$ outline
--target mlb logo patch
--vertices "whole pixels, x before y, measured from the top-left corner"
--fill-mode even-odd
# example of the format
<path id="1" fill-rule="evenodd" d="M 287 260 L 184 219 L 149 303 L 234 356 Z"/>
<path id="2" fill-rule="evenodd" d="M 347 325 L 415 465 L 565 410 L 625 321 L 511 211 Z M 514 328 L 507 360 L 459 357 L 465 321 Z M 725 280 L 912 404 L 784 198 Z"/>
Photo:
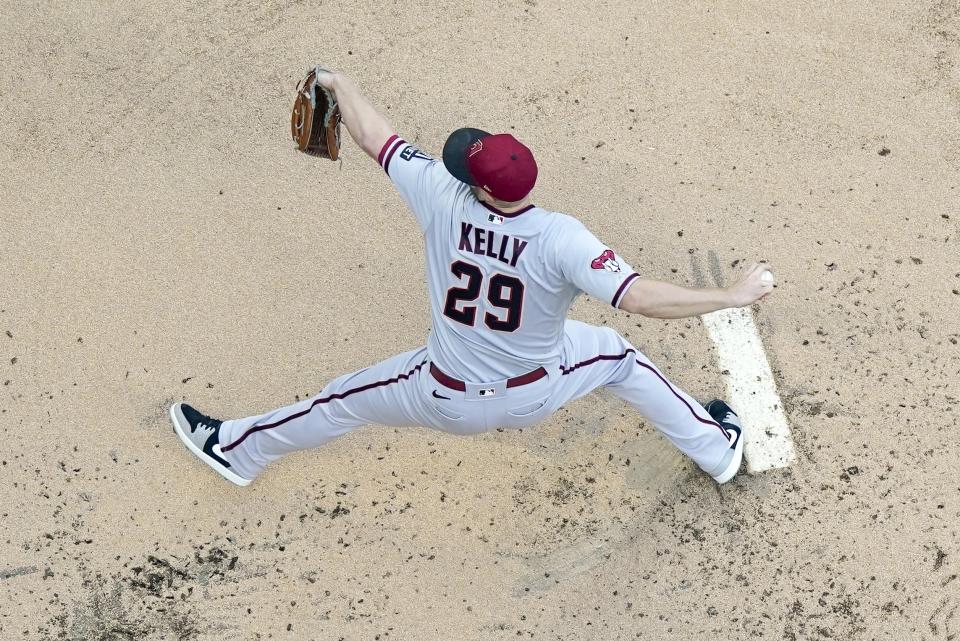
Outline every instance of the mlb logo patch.
<path id="1" fill-rule="evenodd" d="M 496 214 L 490 213 L 488 216 L 488 222 L 493 224 L 502 225 L 504 222 L 504 217 Z"/>
<path id="2" fill-rule="evenodd" d="M 488 388 L 486 389 L 482 389 L 478 390 L 478 395 L 482 397 L 492 396 L 495 395 L 496 391 L 494 388 Z"/>

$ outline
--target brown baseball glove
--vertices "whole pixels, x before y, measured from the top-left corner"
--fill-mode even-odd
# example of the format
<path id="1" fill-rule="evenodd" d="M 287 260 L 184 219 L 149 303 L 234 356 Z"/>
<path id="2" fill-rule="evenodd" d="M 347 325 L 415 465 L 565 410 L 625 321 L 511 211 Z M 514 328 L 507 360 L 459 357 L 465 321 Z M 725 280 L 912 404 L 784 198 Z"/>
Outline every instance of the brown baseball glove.
<path id="1" fill-rule="evenodd" d="M 341 113 L 335 97 L 333 93 L 317 83 L 317 74 L 328 70 L 319 67 L 310 70 L 306 76 L 298 85 L 291 121 L 291 131 L 293 139 L 299 150 L 310 155 L 337 160 L 340 149 L 340 135 Z"/>

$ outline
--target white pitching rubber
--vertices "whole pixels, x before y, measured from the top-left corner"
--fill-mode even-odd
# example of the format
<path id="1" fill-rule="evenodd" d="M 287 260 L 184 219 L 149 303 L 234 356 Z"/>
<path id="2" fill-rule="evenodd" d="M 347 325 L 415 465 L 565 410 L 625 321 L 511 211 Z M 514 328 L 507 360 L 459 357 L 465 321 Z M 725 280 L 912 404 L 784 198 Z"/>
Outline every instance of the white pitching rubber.
<path id="1" fill-rule="evenodd" d="M 770 367 L 749 308 L 736 308 L 718 311 L 702 317 L 711 338 L 716 345 L 721 369 L 727 371 L 726 380 L 728 391 L 727 401 L 738 415 L 743 427 L 748 474 L 788 466 L 795 460 L 795 452 L 789 427 Z"/>

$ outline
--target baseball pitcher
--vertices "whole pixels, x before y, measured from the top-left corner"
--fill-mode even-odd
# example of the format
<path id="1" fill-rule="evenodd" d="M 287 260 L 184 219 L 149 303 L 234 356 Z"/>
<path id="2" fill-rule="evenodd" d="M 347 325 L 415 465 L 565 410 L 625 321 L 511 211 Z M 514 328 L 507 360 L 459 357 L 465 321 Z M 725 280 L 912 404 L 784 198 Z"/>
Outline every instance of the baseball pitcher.
<path id="1" fill-rule="evenodd" d="M 347 76 L 317 68 L 301 84 L 291 126 L 301 150 L 332 159 L 338 152 L 340 119 L 357 145 L 379 163 L 412 212 L 423 233 L 432 325 L 426 345 L 333 380 L 314 397 L 258 415 L 223 421 L 209 417 L 186 403 L 175 403 L 170 412 L 176 434 L 192 452 L 229 481 L 245 487 L 269 465 L 289 452 L 316 447 L 366 424 L 427 427 L 462 435 L 536 425 L 568 402 L 604 386 L 632 406 L 719 484 L 731 480 L 740 469 L 743 447 L 739 418 L 725 402 L 715 399 L 704 407 L 667 379 L 647 357 L 614 330 L 566 319 L 574 298 L 584 292 L 619 309 L 653 318 L 684 318 L 752 304 L 770 293 L 774 285 L 763 278 L 764 264 L 751 264 L 738 282 L 726 288 L 691 289 L 639 276 L 621 255 L 601 241 L 574 217 L 539 207 L 530 198 L 539 173 L 533 152 L 509 133 L 493 134 L 474 128 L 458 129 L 447 138 L 440 161 L 400 138 Z"/>

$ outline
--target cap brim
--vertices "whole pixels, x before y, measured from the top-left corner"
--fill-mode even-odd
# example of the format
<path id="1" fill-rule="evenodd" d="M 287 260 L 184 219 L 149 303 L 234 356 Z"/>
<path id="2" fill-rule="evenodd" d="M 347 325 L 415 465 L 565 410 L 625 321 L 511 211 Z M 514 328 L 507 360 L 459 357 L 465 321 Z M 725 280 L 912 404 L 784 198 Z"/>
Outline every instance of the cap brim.
<path id="1" fill-rule="evenodd" d="M 470 147 L 478 140 L 490 136 L 488 132 L 473 128 L 461 128 L 450 134 L 444 146 L 442 156 L 444 165 L 449 173 L 462 182 L 471 185 L 476 185 L 467 168 L 467 153 Z"/>

